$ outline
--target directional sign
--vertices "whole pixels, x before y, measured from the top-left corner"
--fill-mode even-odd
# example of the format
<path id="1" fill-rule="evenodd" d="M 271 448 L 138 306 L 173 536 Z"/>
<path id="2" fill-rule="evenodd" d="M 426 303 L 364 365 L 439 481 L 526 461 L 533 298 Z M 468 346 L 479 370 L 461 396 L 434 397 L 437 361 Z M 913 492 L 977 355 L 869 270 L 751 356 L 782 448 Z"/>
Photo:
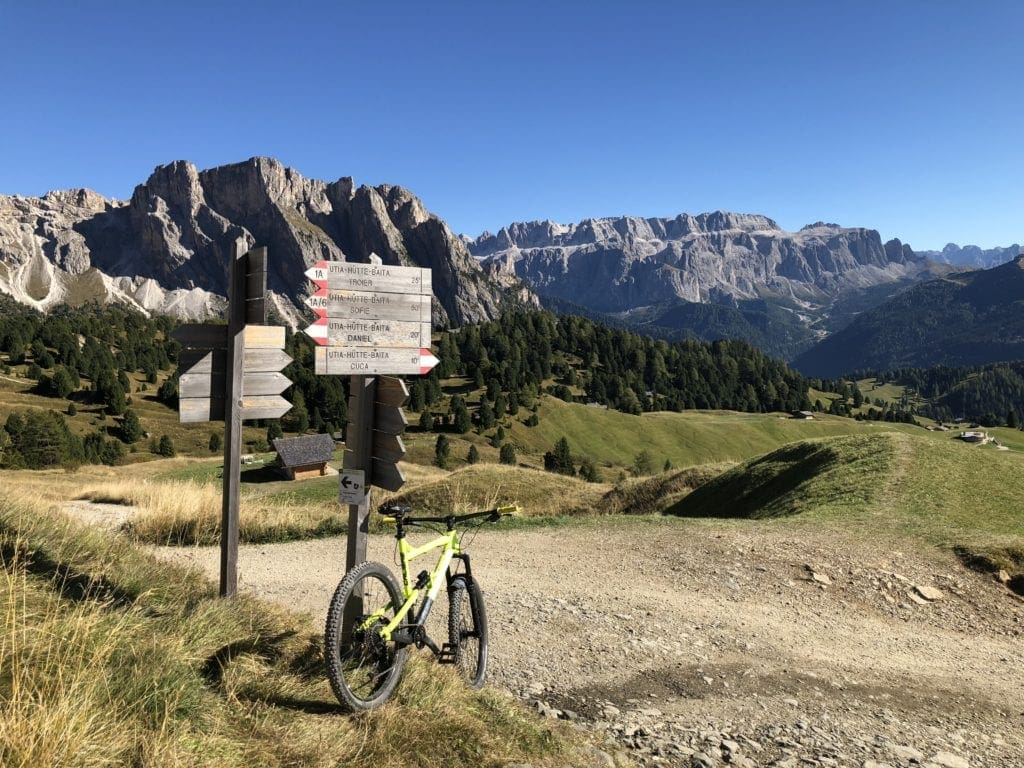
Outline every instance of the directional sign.
<path id="1" fill-rule="evenodd" d="M 305 329 L 305 333 L 320 345 L 345 346 L 412 347 L 428 347 L 431 342 L 431 326 L 429 322 L 374 320 L 359 320 L 335 318 L 324 316 Z"/>
<path id="2" fill-rule="evenodd" d="M 374 421 L 370 454 L 376 461 L 394 464 L 403 459 L 405 454 L 405 447 L 400 437 L 408 423 L 401 406 L 409 396 L 409 391 L 404 381 L 393 377 L 382 376 L 377 379 L 374 395 Z"/>
<path id="3" fill-rule="evenodd" d="M 226 419 L 225 397 L 228 373 L 226 348 L 212 346 L 218 337 L 226 344 L 227 339 L 226 326 L 185 325 L 178 329 L 174 336 L 191 348 L 183 350 L 179 358 L 179 369 L 183 371 L 179 378 L 179 414 L 182 424 Z M 242 419 L 256 419 L 277 418 L 290 410 L 292 404 L 278 395 L 290 386 L 290 380 L 279 371 L 292 361 L 284 351 L 285 328 L 277 326 L 246 325 L 242 331 L 244 345 L 241 369 L 241 397 L 239 407 Z"/>
<path id="4" fill-rule="evenodd" d="M 224 420 L 226 411 L 224 397 L 192 397 L 179 399 L 180 423 L 188 423 Z M 240 412 L 243 420 L 279 418 L 290 410 L 292 405 L 287 399 L 276 396 L 243 396 L 240 402 Z"/>
<path id="5" fill-rule="evenodd" d="M 225 379 L 225 372 L 194 372 L 190 370 L 179 378 L 179 398 L 212 397 L 222 398 L 224 393 Z M 245 395 L 278 395 L 293 383 L 281 372 L 251 372 L 243 369 L 242 390 Z"/>
<path id="6" fill-rule="evenodd" d="M 427 295 L 431 294 L 431 270 L 418 267 L 407 267 L 349 262 L 337 262 L 319 261 L 306 271 L 305 275 L 322 289 L 337 290 L 376 291 L 399 293 L 418 293 Z"/>
<path id="7" fill-rule="evenodd" d="M 322 316 L 351 319 L 431 322 L 431 299 L 430 295 L 338 290 L 332 290 L 306 297 L 305 303 Z"/>
<path id="8" fill-rule="evenodd" d="M 384 461 L 396 463 L 404 458 L 406 451 L 404 443 L 398 435 L 393 435 L 374 430 L 372 438 L 371 453 L 372 457 Z"/>
<path id="9" fill-rule="evenodd" d="M 216 372 L 223 373 L 226 369 L 226 350 L 182 350 L 179 354 L 178 362 L 180 370 L 189 373 L 207 373 Z M 293 360 L 283 349 L 245 348 L 243 356 L 243 373 L 260 372 L 276 372 L 286 367 Z"/>
<path id="10" fill-rule="evenodd" d="M 318 347 L 315 351 L 315 370 L 316 374 L 339 375 L 413 374 L 421 375 L 430 371 L 440 361 L 426 348 L 345 347 Z"/>
<path id="11" fill-rule="evenodd" d="M 357 504 L 361 503 L 367 492 L 365 485 L 365 470 L 345 469 L 340 472 L 339 493 L 339 503 L 344 504 Z"/>
<path id="12" fill-rule="evenodd" d="M 396 491 L 400 489 L 404 483 L 406 478 L 399 467 L 394 463 L 374 458 L 372 460 L 372 469 L 373 485 L 389 491 Z"/>

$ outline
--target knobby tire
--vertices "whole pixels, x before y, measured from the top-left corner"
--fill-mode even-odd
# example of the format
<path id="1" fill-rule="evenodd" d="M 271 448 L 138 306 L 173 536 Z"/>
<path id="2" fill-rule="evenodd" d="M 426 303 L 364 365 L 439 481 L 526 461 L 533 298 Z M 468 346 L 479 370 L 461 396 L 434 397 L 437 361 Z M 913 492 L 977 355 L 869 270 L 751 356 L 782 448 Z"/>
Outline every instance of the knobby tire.
<path id="1" fill-rule="evenodd" d="M 462 676 L 472 688 L 479 688 L 483 685 L 486 674 L 488 651 L 488 635 L 486 615 L 482 593 L 476 580 L 467 583 L 465 577 L 457 577 L 452 582 L 449 589 L 449 641 L 454 653 L 454 663 Z"/>
<path id="2" fill-rule="evenodd" d="M 398 683 L 408 654 L 408 648 L 391 641 L 385 643 L 378 630 L 389 622 L 403 602 L 402 593 L 394 576 L 384 564 L 370 561 L 362 563 L 347 573 L 336 589 L 330 604 L 326 623 L 324 650 L 329 681 L 336 696 L 343 707 L 352 712 L 364 711 L 380 706 L 390 697 Z M 365 631 L 358 629 L 358 625 L 381 608 L 385 608 L 384 615 Z M 347 628 L 345 619 L 347 610 L 356 620 Z M 359 595 L 366 595 L 362 609 L 357 608 Z"/>

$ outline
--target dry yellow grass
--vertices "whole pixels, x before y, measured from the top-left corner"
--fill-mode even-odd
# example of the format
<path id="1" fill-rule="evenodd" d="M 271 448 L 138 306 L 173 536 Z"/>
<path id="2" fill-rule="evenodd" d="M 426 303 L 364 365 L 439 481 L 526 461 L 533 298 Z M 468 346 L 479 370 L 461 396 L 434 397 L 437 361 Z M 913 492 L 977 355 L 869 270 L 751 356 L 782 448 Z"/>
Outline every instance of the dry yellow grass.
<path id="1" fill-rule="evenodd" d="M 195 572 L 167 565 L 135 548 L 127 539 L 75 524 L 50 505 L 0 489 L 0 765 L 13 768 L 57 765 L 70 768 L 142 765 L 152 768 L 216 765 L 220 768 L 311 766 L 358 768 L 438 765 L 492 768 L 526 762 L 541 767 L 593 765 L 582 736 L 538 717 L 494 690 L 470 691 L 446 669 L 415 655 L 393 701 L 377 712 L 352 718 L 338 711 L 325 678 L 319 633 L 302 619 L 251 599 L 218 600 L 213 586 Z"/>
<path id="2" fill-rule="evenodd" d="M 88 486 L 77 497 L 95 502 L 131 505 L 135 509 L 125 528 L 126 532 L 142 541 L 164 544 L 213 544 L 219 540 L 222 494 L 221 485 L 186 481 L 121 480 Z M 308 503 L 301 499 L 267 498 L 257 491 L 245 494 L 240 504 L 239 527 L 241 541 L 256 543 L 342 533 L 347 530 L 347 512 L 335 503 Z"/>
<path id="3" fill-rule="evenodd" d="M 598 483 L 589 483 L 575 478 L 527 468 L 493 464 L 475 464 L 439 476 L 402 492 L 397 498 L 410 503 L 417 512 L 442 514 L 451 511 L 457 513 L 491 508 L 498 504 L 514 503 L 519 504 L 523 518 L 558 517 L 602 513 L 601 498 L 612 486 Z"/>

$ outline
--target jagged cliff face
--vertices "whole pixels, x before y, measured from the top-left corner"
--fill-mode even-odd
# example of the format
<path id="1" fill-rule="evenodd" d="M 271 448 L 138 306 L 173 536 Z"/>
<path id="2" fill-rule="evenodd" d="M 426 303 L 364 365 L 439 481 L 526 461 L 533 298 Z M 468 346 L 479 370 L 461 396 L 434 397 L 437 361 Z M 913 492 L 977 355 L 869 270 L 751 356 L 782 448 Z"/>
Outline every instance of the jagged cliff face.
<path id="1" fill-rule="evenodd" d="M 791 299 L 808 308 L 824 309 L 843 293 L 914 280 L 930 275 L 934 266 L 896 239 L 883 244 L 876 230 L 817 223 L 795 232 L 787 232 L 765 216 L 717 212 L 693 216 L 684 214 L 672 219 L 626 217 L 588 220 L 567 226 L 548 221 L 512 224 L 495 235 L 485 234 L 469 243 L 471 252 L 486 263 L 519 276 L 542 296 L 569 301 L 599 312 L 624 312 L 663 302 L 677 301 L 702 302 L 775 297 Z"/>
<path id="2" fill-rule="evenodd" d="M 43 309 L 61 302 L 76 304 L 93 299 L 126 301 L 146 310 L 191 318 L 206 317 L 223 309 L 231 242 L 237 237 L 269 249 L 268 289 L 280 314 L 296 323 L 310 286 L 303 274 L 310 264 L 321 259 L 363 261 L 374 251 L 388 264 L 416 265 L 433 269 L 434 323 L 456 325 L 495 317 L 506 303 L 537 304 L 537 298 L 513 274 L 481 265 L 442 220 L 427 212 L 412 193 L 398 186 L 356 187 L 350 177 L 330 183 L 307 179 L 273 159 L 255 158 L 245 162 L 201 171 L 184 160 L 158 167 L 147 181 L 137 187 L 129 202 L 109 201 L 88 190 L 51 193 L 42 198 L 0 197 L 0 290 Z"/>

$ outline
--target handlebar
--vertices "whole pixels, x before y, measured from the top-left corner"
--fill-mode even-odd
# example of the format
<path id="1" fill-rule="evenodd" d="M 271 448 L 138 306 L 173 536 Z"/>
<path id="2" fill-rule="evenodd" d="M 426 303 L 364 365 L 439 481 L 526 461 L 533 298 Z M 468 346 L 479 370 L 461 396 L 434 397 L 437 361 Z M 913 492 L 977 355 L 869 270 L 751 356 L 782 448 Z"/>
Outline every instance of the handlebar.
<path id="1" fill-rule="evenodd" d="M 517 504 L 500 505 L 491 510 L 462 514 L 431 517 L 409 517 L 412 508 L 408 505 L 394 504 L 385 504 L 380 509 L 382 522 L 400 524 L 435 523 L 444 523 L 453 527 L 455 523 L 487 517 L 489 522 L 495 522 L 503 516 L 511 516 L 518 512 L 519 508 Z"/>

